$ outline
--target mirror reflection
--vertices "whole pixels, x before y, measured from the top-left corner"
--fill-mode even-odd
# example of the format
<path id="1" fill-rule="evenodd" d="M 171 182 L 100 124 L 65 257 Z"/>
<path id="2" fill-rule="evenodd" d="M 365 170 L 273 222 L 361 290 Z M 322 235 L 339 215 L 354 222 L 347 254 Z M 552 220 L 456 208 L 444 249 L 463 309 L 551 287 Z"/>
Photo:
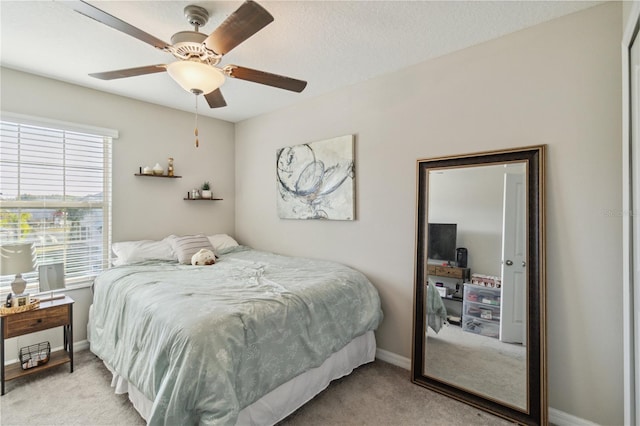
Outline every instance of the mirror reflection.
<path id="1" fill-rule="evenodd" d="M 424 347 L 424 375 L 511 406 L 527 409 L 527 264 L 527 250 L 526 161 L 453 168 L 432 168 L 427 171 L 425 194 L 427 198 L 426 235 L 425 290 L 425 308 L 426 339 Z"/>

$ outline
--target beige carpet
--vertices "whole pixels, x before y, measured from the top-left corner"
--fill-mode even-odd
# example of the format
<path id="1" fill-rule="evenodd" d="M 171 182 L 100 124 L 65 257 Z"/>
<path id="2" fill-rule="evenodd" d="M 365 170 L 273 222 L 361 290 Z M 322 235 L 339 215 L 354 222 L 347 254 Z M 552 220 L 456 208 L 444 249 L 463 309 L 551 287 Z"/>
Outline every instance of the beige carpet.
<path id="1" fill-rule="evenodd" d="M 452 383 L 476 393 L 494 398 L 517 407 L 526 408 L 527 384 L 527 369 L 526 348 L 519 344 L 503 343 L 497 339 L 463 331 L 460 327 L 453 325 L 446 325 L 436 334 L 432 329 L 428 330 L 426 347 L 427 375 Z"/>
<path id="2" fill-rule="evenodd" d="M 358 368 L 350 375 L 334 382 L 322 393 L 282 422 L 282 426 L 305 425 L 490 425 L 511 424 L 505 421 L 461 403 L 412 384 L 409 379 L 409 371 L 379 361 Z M 0 398 L 0 425 L 144 425 L 143 421 L 129 402 L 126 395 L 115 395 L 110 385 L 110 375 L 99 359 L 85 349 L 77 353 L 74 373 L 69 373 L 68 365 L 57 367 L 42 373 L 7 382 L 5 395 Z"/>

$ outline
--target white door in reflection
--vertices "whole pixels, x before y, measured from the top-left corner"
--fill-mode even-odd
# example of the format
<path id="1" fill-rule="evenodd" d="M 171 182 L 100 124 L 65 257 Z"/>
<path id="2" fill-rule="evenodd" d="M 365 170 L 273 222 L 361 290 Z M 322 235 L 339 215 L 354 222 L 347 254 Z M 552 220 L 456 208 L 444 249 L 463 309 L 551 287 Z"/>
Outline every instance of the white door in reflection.
<path id="1" fill-rule="evenodd" d="M 511 343 L 526 343 L 526 282 L 527 277 L 526 270 L 526 201 L 525 197 L 526 189 L 524 174 L 505 173 L 504 180 L 504 196 L 502 244 L 502 271 L 500 341 Z"/>

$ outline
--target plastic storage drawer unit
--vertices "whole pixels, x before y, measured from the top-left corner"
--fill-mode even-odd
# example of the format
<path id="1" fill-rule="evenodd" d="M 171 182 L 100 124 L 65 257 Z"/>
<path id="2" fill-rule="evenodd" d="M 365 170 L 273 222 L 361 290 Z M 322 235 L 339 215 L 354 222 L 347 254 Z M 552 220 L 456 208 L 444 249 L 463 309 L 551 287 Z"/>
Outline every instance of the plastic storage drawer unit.
<path id="1" fill-rule="evenodd" d="M 501 309 L 500 303 L 501 289 L 481 286 L 465 282 L 464 287 L 463 314 L 462 323 L 463 330 L 474 333 L 494 338 L 499 338 Z"/>

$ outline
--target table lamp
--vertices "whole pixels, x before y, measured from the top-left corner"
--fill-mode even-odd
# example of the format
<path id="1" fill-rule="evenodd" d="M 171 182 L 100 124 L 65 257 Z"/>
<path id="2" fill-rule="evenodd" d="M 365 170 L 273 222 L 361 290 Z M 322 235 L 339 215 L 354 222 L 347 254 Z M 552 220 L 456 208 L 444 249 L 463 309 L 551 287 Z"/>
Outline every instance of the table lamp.
<path id="1" fill-rule="evenodd" d="M 15 274 L 15 280 L 11 283 L 12 291 L 15 295 L 23 294 L 26 288 L 27 283 L 22 277 L 22 273 L 33 271 L 34 267 L 32 245 L 31 243 L 23 243 L 21 244 L 13 244 L 0 246 L 0 275 L 8 275 Z"/>

